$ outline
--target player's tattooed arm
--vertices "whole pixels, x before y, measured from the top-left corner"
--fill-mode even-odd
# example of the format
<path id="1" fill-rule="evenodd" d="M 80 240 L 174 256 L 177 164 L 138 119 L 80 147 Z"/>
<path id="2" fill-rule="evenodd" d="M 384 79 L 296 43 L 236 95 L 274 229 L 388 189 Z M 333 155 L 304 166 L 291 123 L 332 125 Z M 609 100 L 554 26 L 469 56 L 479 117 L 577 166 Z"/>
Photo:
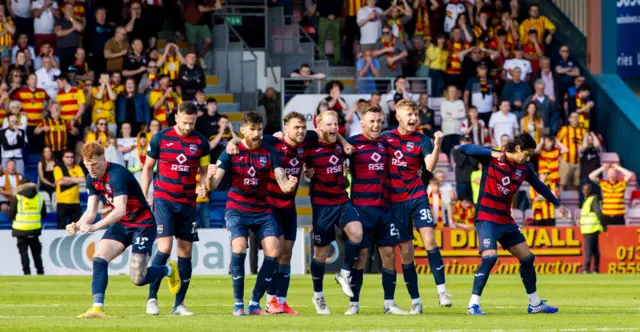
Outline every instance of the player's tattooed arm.
<path id="1" fill-rule="evenodd" d="M 430 154 L 427 155 L 424 160 L 426 168 L 429 172 L 433 172 L 437 164 L 439 159 L 440 149 L 444 136 L 444 135 L 440 130 L 434 134 L 434 144 L 433 149 Z"/>
<path id="2" fill-rule="evenodd" d="M 279 186 L 284 193 L 290 193 L 294 191 L 299 180 L 295 177 L 290 175 L 287 177 L 284 168 L 278 167 L 274 169 L 274 174 Z"/>
<path id="3" fill-rule="evenodd" d="M 73 236 L 79 231 L 84 232 L 83 229 L 87 229 L 95 220 L 97 216 L 98 212 L 99 203 L 99 199 L 97 195 L 92 195 L 88 197 L 87 206 L 85 211 L 80 218 L 76 223 L 67 224 L 66 228 L 68 235 Z"/>

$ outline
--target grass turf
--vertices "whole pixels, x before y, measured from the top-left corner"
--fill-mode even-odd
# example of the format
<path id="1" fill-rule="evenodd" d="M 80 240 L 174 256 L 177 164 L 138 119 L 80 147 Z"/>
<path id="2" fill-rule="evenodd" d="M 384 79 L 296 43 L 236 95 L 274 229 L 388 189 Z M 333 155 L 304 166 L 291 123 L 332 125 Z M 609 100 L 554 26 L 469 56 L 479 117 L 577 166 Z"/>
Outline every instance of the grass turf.
<path id="1" fill-rule="evenodd" d="M 527 299 L 518 275 L 492 275 L 482 300 L 482 308 L 490 315 L 486 317 L 472 317 L 465 315 L 473 276 L 447 275 L 448 291 L 453 295 L 454 305 L 451 309 L 438 307 L 432 276 L 420 275 L 420 286 L 425 312 L 422 316 L 386 316 L 382 314 L 382 289 L 379 275 L 366 275 L 361 298 L 361 313 L 357 316 L 343 316 L 349 301 L 341 292 L 329 274 L 325 278 L 325 294 L 332 316 L 317 316 L 311 302 L 312 291 L 310 276 L 298 276 L 292 278 L 288 301 L 293 308 L 301 312 L 301 316 L 231 317 L 233 299 L 230 277 L 213 277 L 193 276 L 185 305 L 197 315 L 190 317 L 168 317 L 173 301 L 164 281 L 159 296 L 161 316 L 152 317 L 145 314 L 147 287 L 135 287 L 126 276 L 111 277 L 106 294 L 105 306 L 107 319 L 81 320 L 75 318 L 92 305 L 90 277 L 0 277 L 0 330 L 59 331 L 67 330 L 154 331 L 164 330 L 183 331 L 320 331 L 371 330 L 510 331 L 626 331 L 640 330 L 640 278 L 636 275 L 540 275 L 538 284 L 541 297 L 560 307 L 560 313 L 553 315 L 526 315 Z M 405 310 L 409 310 L 410 300 L 399 274 L 395 301 Z M 248 301 L 256 277 L 247 277 L 245 301 Z"/>

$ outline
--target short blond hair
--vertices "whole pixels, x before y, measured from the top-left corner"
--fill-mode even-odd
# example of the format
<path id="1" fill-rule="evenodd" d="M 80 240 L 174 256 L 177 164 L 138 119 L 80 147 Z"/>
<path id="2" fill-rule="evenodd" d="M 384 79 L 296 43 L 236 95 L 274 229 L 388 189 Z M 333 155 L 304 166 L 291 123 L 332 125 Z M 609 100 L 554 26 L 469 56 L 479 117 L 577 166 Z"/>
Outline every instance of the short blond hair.
<path id="1" fill-rule="evenodd" d="M 89 160 L 98 157 L 104 156 L 104 148 L 97 142 L 89 142 L 84 145 L 82 149 L 82 158 L 85 160 Z"/>
<path id="2" fill-rule="evenodd" d="M 369 113 L 382 113 L 382 111 L 379 107 L 375 106 L 367 106 L 362 112 L 362 117 Z"/>
<path id="3" fill-rule="evenodd" d="M 418 106 L 415 101 L 414 101 L 410 99 L 403 99 L 396 103 L 396 110 L 400 108 L 407 108 L 411 110 L 415 110 L 419 107 Z"/>
<path id="4" fill-rule="evenodd" d="M 322 122 L 325 117 L 332 116 L 338 118 L 338 114 L 334 111 L 331 110 L 320 113 L 316 118 L 316 124 L 318 124 Z"/>

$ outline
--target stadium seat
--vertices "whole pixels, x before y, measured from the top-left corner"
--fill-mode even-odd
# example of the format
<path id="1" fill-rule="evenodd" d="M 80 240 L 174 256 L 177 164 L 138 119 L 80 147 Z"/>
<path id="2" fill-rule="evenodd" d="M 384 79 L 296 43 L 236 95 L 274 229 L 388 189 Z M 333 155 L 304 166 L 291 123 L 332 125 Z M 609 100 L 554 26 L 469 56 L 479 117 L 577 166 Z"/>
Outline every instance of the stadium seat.
<path id="1" fill-rule="evenodd" d="M 601 164 L 610 164 L 619 163 L 620 161 L 620 159 L 617 153 L 613 152 L 604 152 L 600 154 Z"/>
<path id="2" fill-rule="evenodd" d="M 524 223 L 524 215 L 522 211 L 520 210 L 515 209 L 511 212 L 513 212 L 513 215 L 512 215 L 516 223 L 520 225 Z"/>
<path id="3" fill-rule="evenodd" d="M 524 224 L 530 225 L 531 223 L 532 225 L 533 217 L 533 213 L 532 209 L 527 209 L 524 214 Z"/>
<path id="4" fill-rule="evenodd" d="M 438 162 L 436 166 L 438 168 L 446 168 L 448 171 L 450 168 L 449 159 L 445 153 L 440 153 Z"/>
<path id="5" fill-rule="evenodd" d="M 640 208 L 636 207 L 637 208 L 629 209 L 627 210 L 626 219 L 626 224 L 629 226 L 640 226 Z"/>
<path id="6" fill-rule="evenodd" d="M 556 218 L 556 225 L 562 227 L 572 226 L 574 225 L 574 221 L 572 217 L 572 212 L 570 209 L 567 218 L 562 218 L 560 211 L 556 208 L 555 210 Z"/>
<path id="7" fill-rule="evenodd" d="M 581 210 L 579 209 L 574 209 L 573 212 L 573 220 L 575 225 L 578 226 L 579 226 L 579 222 L 581 215 Z"/>
<path id="8" fill-rule="evenodd" d="M 579 193 L 575 190 L 569 190 L 567 191 L 561 191 L 559 194 L 559 198 L 562 204 L 566 206 L 571 205 L 578 205 L 579 201 Z"/>
<path id="9" fill-rule="evenodd" d="M 27 165 L 37 165 L 38 163 L 41 159 L 41 155 L 39 154 L 29 154 L 27 158 Z"/>
<path id="10" fill-rule="evenodd" d="M 630 207 L 633 208 L 637 206 L 640 207 L 640 190 L 633 190 L 631 194 L 631 198 Z"/>
<path id="11" fill-rule="evenodd" d="M 11 224 L 12 224 L 8 219 L 8 215 L 5 213 L 0 213 L 0 229 L 11 229 Z"/>
<path id="12" fill-rule="evenodd" d="M 455 172 L 451 171 L 447 171 L 444 173 L 445 177 L 445 182 L 450 183 L 454 186 L 455 186 L 456 180 L 455 176 Z"/>
<path id="13" fill-rule="evenodd" d="M 54 212 L 50 212 L 52 213 L 47 213 L 45 217 L 42 221 L 43 230 L 47 229 L 48 230 L 56 229 L 57 227 L 57 214 Z"/>

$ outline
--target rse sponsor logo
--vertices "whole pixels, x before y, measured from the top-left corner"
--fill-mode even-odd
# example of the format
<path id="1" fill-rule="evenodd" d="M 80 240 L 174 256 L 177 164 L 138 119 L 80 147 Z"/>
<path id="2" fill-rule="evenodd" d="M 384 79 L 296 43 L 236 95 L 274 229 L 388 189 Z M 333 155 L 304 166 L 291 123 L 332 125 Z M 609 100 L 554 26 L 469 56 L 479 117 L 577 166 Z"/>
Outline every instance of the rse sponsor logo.
<path id="1" fill-rule="evenodd" d="M 510 189 L 506 187 L 510 184 L 510 180 L 508 176 L 507 178 L 506 176 L 501 179 L 501 184 L 498 184 L 498 189 L 502 194 L 506 196 L 507 195 L 510 193 Z"/>
<path id="2" fill-rule="evenodd" d="M 343 168 L 342 165 L 335 165 L 337 166 L 328 167 L 327 169 L 327 173 L 330 174 L 342 173 L 343 172 Z"/>
<path id="3" fill-rule="evenodd" d="M 372 164 L 369 164 L 368 167 L 369 170 L 377 171 L 380 170 L 380 171 L 384 170 L 384 164 L 382 163 L 376 163 Z"/>
<path id="4" fill-rule="evenodd" d="M 258 180 L 257 178 L 245 178 L 244 181 L 244 185 L 251 186 L 257 186 L 259 181 Z"/>
<path id="5" fill-rule="evenodd" d="M 301 172 L 301 168 L 299 167 L 295 167 L 293 168 L 287 168 L 285 169 L 285 173 L 288 175 L 299 175 Z"/>
<path id="6" fill-rule="evenodd" d="M 394 157 L 392 160 L 392 165 L 402 167 L 407 167 L 407 165 L 408 165 L 406 161 L 402 161 L 403 157 L 403 155 L 401 151 L 397 150 L 394 154 L 395 159 Z"/>
<path id="7" fill-rule="evenodd" d="M 188 165 L 177 165 L 173 164 L 172 166 L 171 164 L 171 171 L 185 172 L 189 172 L 190 168 L 190 166 Z"/>

